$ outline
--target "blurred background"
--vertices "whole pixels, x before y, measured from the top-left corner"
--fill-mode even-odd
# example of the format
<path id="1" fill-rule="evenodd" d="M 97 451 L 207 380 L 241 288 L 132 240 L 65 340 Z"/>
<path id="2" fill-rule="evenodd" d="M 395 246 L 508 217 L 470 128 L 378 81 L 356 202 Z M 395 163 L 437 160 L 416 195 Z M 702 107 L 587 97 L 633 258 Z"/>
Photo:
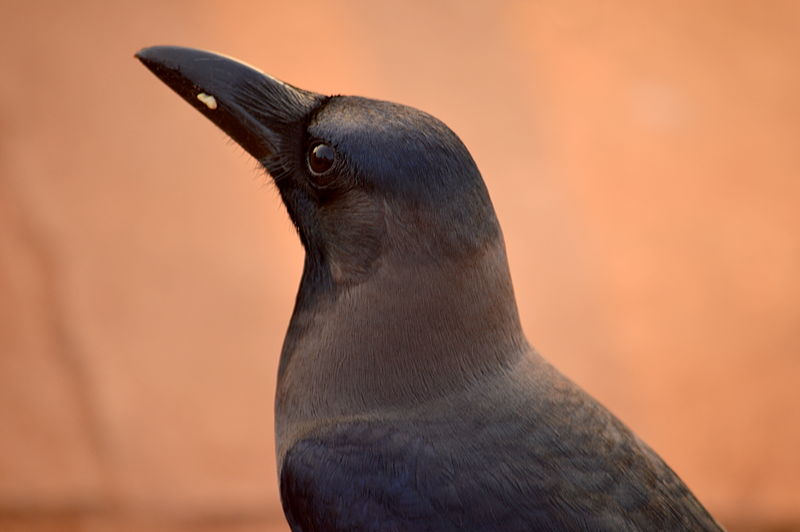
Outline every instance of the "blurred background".
<path id="1" fill-rule="evenodd" d="M 658 451 L 730 531 L 800 529 L 800 2 L 586 0 L 513 2 L 231 2 L 225 1 L 41 2 L 3 1 L 0 29 L 0 531 L 285 531 L 274 463 L 272 400 L 278 356 L 301 271 L 302 250 L 275 191 L 253 160 L 132 58 L 138 48 L 159 43 L 195 46 L 231 54 L 297 86 L 325 93 L 356 94 L 407 103 L 438 116 L 461 136 L 481 168 L 503 225 L 521 313 L 529 339 L 546 357 L 612 409 Z"/>

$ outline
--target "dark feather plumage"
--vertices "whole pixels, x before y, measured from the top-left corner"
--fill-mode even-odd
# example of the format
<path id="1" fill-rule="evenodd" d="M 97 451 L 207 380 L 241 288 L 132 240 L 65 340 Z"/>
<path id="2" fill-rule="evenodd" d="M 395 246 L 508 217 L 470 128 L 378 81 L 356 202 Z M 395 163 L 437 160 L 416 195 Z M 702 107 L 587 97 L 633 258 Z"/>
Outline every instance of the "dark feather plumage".
<path id="1" fill-rule="evenodd" d="M 304 273 L 280 361 L 276 408 L 276 435 L 282 500 L 290 525 L 296 532 L 608 530 L 718 530 L 719 526 L 668 466 L 612 414 L 554 369 L 530 347 L 521 330 L 501 231 L 482 178 L 466 147 L 447 126 L 424 112 L 396 104 L 350 96 L 327 97 L 292 87 L 233 60 L 202 51 L 157 46 L 137 54 L 154 73 L 261 161 L 273 177 L 306 251 Z M 337 153 L 324 181 L 312 172 L 306 160 L 310 147 L 322 141 Z M 198 90 L 214 95 L 220 106 L 214 111 L 196 101 Z"/>

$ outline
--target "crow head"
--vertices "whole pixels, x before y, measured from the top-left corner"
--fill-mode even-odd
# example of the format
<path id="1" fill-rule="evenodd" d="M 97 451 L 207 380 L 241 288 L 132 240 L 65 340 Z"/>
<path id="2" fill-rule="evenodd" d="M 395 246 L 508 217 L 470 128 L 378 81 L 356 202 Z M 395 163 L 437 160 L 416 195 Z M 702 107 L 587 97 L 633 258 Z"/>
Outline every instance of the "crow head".
<path id="1" fill-rule="evenodd" d="M 273 178 L 307 253 L 304 283 L 319 288 L 345 286 L 368 279 L 379 267 L 399 269 L 413 265 L 459 260 L 481 253 L 500 238 L 499 227 L 480 173 L 465 146 L 445 124 L 424 112 L 399 104 L 351 96 L 326 96 L 293 87 L 231 58 L 195 49 L 160 46 L 141 50 L 136 56 L 158 77 L 260 161 Z"/>

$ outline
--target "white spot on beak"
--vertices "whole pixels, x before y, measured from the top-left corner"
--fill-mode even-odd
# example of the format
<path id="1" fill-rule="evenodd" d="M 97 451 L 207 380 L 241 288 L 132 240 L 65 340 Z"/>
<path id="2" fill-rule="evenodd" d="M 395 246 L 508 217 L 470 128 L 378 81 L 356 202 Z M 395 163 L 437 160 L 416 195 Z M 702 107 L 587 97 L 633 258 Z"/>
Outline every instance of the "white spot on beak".
<path id="1" fill-rule="evenodd" d="M 197 95 L 197 99 L 204 103 L 208 108 L 212 110 L 217 109 L 217 102 L 214 96 L 202 92 Z"/>

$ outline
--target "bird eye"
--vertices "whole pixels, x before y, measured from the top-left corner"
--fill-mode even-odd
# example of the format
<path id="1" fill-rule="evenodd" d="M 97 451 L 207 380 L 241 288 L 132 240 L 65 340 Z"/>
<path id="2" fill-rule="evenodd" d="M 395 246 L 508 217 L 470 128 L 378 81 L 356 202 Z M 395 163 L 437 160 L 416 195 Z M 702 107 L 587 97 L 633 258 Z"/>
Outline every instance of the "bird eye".
<path id="1" fill-rule="evenodd" d="M 309 168 L 314 175 L 319 176 L 331 169 L 335 161 L 336 153 L 334 149 L 329 145 L 323 142 L 316 142 L 310 146 L 307 159 Z"/>

